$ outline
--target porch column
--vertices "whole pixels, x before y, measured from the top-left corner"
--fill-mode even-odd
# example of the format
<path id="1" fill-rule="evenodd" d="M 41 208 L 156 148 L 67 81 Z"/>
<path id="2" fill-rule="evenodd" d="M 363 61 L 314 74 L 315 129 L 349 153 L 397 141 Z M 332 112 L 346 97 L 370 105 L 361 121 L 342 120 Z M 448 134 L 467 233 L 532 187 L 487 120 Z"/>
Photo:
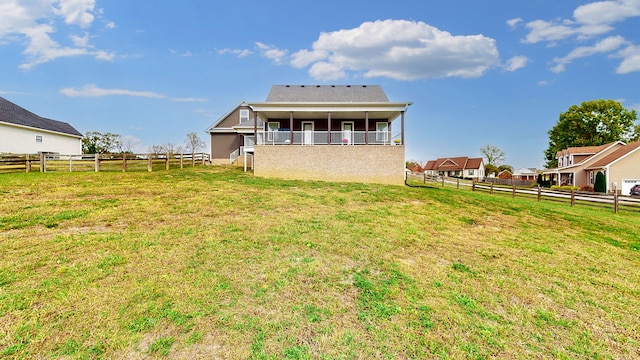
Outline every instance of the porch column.
<path id="1" fill-rule="evenodd" d="M 254 114 L 254 148 L 258 141 L 257 132 L 257 127 L 258 115 L 255 111 Z"/>
<path id="2" fill-rule="evenodd" d="M 405 113 L 403 110 L 401 113 L 401 144 L 404 145 L 405 143 Z"/>
<path id="3" fill-rule="evenodd" d="M 369 122 L 368 111 L 365 111 L 365 144 L 368 145 L 369 143 Z"/>
<path id="4" fill-rule="evenodd" d="M 289 126 L 290 130 L 290 144 L 293 144 L 293 113 L 291 110 L 290 115 L 290 122 Z"/>
<path id="5" fill-rule="evenodd" d="M 331 112 L 328 112 L 328 144 L 331 145 Z"/>

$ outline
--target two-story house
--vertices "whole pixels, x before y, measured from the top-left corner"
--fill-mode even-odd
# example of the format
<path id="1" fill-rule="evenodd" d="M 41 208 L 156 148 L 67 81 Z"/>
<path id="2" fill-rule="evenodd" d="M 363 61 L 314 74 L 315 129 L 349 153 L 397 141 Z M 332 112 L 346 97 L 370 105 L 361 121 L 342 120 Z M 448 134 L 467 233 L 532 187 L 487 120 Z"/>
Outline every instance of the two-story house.
<path id="1" fill-rule="evenodd" d="M 82 141 L 83 135 L 68 123 L 41 117 L 5 99 L 0 96 L 0 153 L 28 154 L 43 153 L 56 153 L 68 155 L 78 155 L 82 153 Z"/>
<path id="2" fill-rule="evenodd" d="M 611 192 L 614 188 L 620 193 L 627 194 L 630 188 L 637 183 L 640 183 L 640 143 L 636 142 L 627 144 L 621 141 L 617 141 L 607 144 L 598 146 L 574 147 L 561 150 L 557 153 L 558 167 L 544 170 L 542 174 L 549 177 L 553 184 L 578 186 L 589 185 L 594 185 L 596 174 L 601 171 L 606 179 L 606 190 Z"/>
<path id="3" fill-rule="evenodd" d="M 272 87 L 264 102 L 241 102 L 220 118 L 207 130 L 211 138 L 212 161 L 217 164 L 230 163 L 240 160 L 247 166 L 253 167 L 256 176 L 302 179 L 400 184 L 404 183 L 405 140 L 404 135 L 405 113 L 412 102 L 391 102 L 381 87 L 376 85 L 277 85 Z"/>

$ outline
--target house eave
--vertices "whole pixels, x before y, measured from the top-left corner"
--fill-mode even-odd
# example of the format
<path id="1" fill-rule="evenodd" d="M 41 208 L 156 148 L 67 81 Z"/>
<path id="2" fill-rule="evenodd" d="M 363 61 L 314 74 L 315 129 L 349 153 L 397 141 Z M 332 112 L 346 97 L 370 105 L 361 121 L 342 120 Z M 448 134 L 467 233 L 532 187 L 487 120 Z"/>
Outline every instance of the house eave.
<path id="1" fill-rule="evenodd" d="M 47 133 L 53 134 L 70 137 L 80 139 L 81 139 L 85 136 L 80 135 L 72 134 L 61 132 L 50 130 L 40 128 L 36 127 L 22 125 L 3 121 L 0 121 L 0 124 L 14 127 L 19 128 L 37 131 Z"/>

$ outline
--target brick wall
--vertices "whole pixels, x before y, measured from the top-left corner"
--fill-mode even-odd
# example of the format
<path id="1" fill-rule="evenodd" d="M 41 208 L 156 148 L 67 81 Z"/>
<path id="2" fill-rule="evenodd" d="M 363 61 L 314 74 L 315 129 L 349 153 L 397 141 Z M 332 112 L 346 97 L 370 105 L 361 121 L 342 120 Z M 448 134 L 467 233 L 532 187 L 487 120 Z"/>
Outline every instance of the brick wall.
<path id="1" fill-rule="evenodd" d="M 405 147 L 400 145 L 393 146 L 365 145 L 351 145 L 347 146 L 335 145 L 318 146 L 298 145 L 283 145 L 279 146 L 261 145 L 255 145 L 255 176 L 293 179 L 376 183 L 402 185 L 404 182 L 405 156 Z"/>

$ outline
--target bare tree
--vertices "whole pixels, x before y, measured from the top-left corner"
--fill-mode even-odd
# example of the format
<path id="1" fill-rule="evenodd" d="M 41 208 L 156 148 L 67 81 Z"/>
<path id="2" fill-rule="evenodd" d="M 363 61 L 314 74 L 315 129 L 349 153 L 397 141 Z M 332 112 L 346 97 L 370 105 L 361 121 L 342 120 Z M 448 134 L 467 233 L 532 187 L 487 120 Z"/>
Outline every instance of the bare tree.
<path id="1" fill-rule="evenodd" d="M 505 152 L 493 145 L 489 144 L 479 150 L 483 155 L 486 161 L 486 165 L 500 166 L 505 160 L 506 158 Z"/>
<path id="2" fill-rule="evenodd" d="M 200 139 L 200 138 L 196 132 L 191 132 L 186 135 L 186 139 L 185 146 L 188 153 L 189 151 L 192 155 L 196 152 L 204 148 L 206 146 L 205 145 L 204 141 Z"/>

